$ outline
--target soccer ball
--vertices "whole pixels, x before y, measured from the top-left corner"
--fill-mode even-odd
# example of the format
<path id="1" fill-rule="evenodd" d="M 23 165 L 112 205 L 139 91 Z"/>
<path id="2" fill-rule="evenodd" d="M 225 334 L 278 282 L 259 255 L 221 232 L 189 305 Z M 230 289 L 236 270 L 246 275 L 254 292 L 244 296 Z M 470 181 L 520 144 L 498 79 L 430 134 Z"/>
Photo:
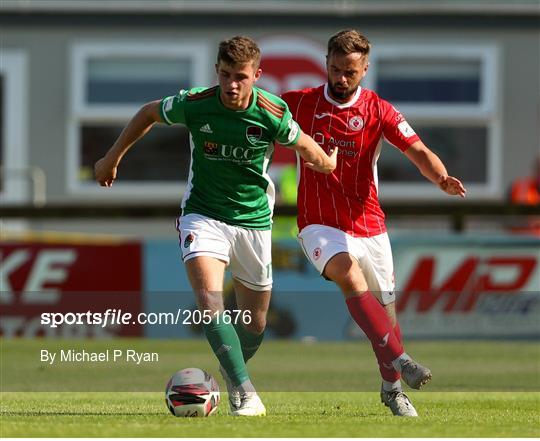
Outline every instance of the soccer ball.
<path id="1" fill-rule="evenodd" d="M 167 384 L 165 392 L 165 401 L 168 408 L 173 415 L 179 417 L 203 417 L 212 415 L 216 411 L 220 398 L 219 388 L 215 379 L 205 371 L 198 368 L 186 368 L 175 373 L 171 378 Z"/>

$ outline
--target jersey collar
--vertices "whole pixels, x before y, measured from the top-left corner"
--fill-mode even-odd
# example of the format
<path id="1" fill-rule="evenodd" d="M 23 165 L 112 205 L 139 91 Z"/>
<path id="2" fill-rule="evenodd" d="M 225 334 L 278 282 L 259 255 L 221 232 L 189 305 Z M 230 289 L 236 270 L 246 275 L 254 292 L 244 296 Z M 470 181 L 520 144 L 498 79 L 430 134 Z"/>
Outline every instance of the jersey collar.
<path id="1" fill-rule="evenodd" d="M 350 100 L 346 103 L 341 103 L 337 101 L 336 101 L 332 98 L 331 97 L 328 91 L 328 84 L 327 82 L 324 86 L 324 95 L 326 100 L 330 103 L 339 108 L 347 108 L 353 106 L 356 102 L 360 96 L 362 88 L 359 86 L 356 92 Z"/>

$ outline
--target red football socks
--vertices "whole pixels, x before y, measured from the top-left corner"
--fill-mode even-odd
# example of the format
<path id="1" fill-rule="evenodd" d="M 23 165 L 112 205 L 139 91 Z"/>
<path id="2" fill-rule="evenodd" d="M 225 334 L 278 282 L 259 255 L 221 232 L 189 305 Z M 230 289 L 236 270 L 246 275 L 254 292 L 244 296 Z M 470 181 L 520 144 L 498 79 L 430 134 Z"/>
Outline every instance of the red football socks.
<path id="1" fill-rule="evenodd" d="M 400 374 L 396 372 L 392 365 L 392 361 L 402 355 L 404 351 L 399 338 L 396 335 L 395 328 L 393 328 L 384 308 L 370 292 L 366 291 L 363 295 L 346 298 L 347 306 L 352 317 L 364 332 L 370 341 L 377 358 L 383 379 L 390 382 L 395 382 L 400 378 Z M 399 337 L 401 337 L 400 332 L 399 325 L 395 325 L 398 331 Z"/>

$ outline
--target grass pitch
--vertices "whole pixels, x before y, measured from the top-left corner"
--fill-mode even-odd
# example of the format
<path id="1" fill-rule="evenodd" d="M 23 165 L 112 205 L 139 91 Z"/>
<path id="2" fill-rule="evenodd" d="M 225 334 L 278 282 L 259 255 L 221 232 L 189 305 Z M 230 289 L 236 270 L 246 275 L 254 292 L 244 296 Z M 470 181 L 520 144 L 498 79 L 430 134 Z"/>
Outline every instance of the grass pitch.
<path id="1" fill-rule="evenodd" d="M 407 345 L 408 351 L 432 369 L 435 380 L 423 391 L 409 394 L 420 415 L 417 419 L 394 418 L 380 402 L 378 396 L 379 378 L 373 355 L 368 344 L 359 342 L 302 344 L 298 342 L 268 341 L 249 365 L 251 373 L 267 408 L 268 416 L 259 418 L 235 418 L 228 416 L 225 393 L 216 416 L 198 419 L 174 418 L 166 410 L 162 388 L 174 370 L 190 366 L 202 367 L 214 374 L 224 389 L 213 358 L 204 341 L 96 340 L 92 341 L 50 340 L 3 340 L 1 354 L 2 379 L 0 435 L 4 437 L 399 437 L 540 437 L 540 349 L 537 343 L 497 342 L 416 342 Z M 95 351 L 111 348 L 132 348 L 160 353 L 160 362 L 147 365 L 79 363 L 45 366 L 38 359 L 42 347 L 52 351 L 61 348 L 82 348 Z"/>

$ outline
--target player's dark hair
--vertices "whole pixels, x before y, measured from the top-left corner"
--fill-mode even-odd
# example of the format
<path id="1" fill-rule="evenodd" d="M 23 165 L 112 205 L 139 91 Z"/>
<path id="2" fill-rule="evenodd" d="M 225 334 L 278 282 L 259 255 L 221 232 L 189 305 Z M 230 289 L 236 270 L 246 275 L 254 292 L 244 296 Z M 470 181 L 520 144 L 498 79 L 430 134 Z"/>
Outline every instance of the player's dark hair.
<path id="1" fill-rule="evenodd" d="M 245 36 L 235 36 L 230 39 L 220 42 L 217 58 L 217 64 L 222 61 L 230 65 L 254 62 L 255 67 L 258 68 L 261 56 L 259 48 L 254 40 Z"/>
<path id="2" fill-rule="evenodd" d="M 350 30 L 342 30 L 331 37 L 328 42 L 328 55 L 335 53 L 342 55 L 347 55 L 351 53 L 359 52 L 363 55 L 368 55 L 370 50 L 370 42 L 365 36 L 355 30 L 348 29 Z"/>

